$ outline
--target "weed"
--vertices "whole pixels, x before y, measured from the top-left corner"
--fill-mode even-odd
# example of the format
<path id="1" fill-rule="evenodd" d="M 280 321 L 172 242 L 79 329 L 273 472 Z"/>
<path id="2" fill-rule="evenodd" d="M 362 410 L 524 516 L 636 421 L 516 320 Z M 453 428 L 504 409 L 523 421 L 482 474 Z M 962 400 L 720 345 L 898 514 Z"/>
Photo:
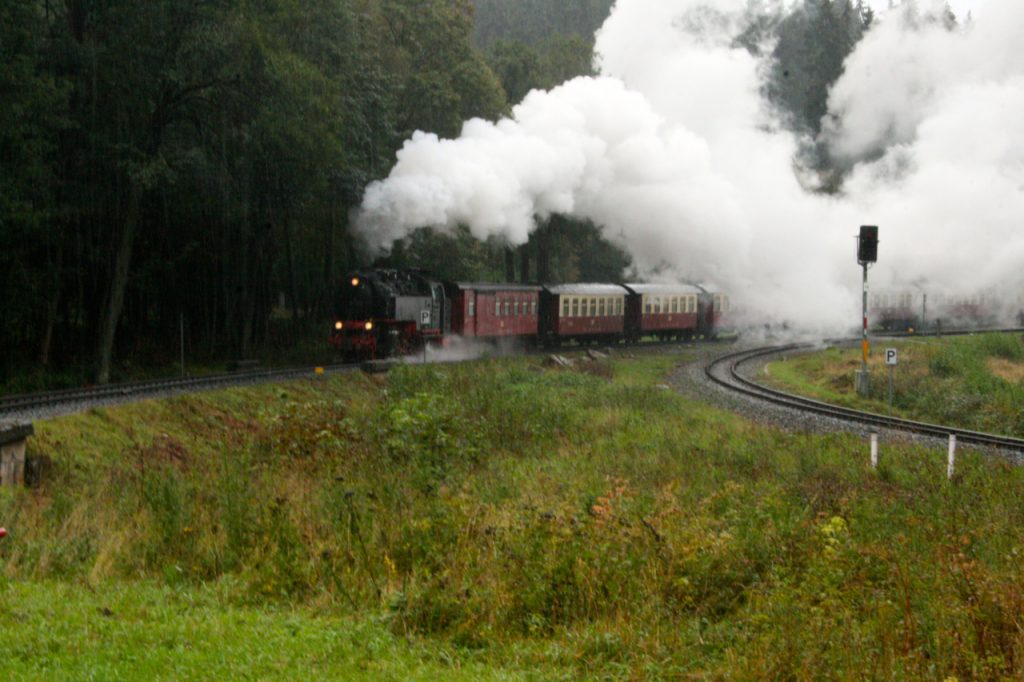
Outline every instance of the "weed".
<path id="1" fill-rule="evenodd" d="M 364 651 L 393 652 L 397 641 L 422 644 L 418 659 L 471 669 L 480 660 L 512 676 L 525 667 L 541 677 L 875 678 L 1015 678 L 1024 674 L 1024 641 L 1015 623 L 1024 603 L 1019 565 L 1024 548 L 1024 471 L 964 452 L 953 484 L 944 479 L 943 452 L 887 444 L 878 473 L 864 467 L 865 445 L 853 436 L 792 434 L 754 425 L 658 388 L 676 359 L 615 360 L 612 376 L 542 369 L 527 358 L 444 366 L 402 366 L 387 378 L 353 377 L 244 389 L 113 409 L 39 424 L 33 450 L 54 460 L 54 473 L 39 489 L 0 493 L 0 513 L 13 534 L 0 544 L 8 584 L 62 594 L 66 585 L 86 582 L 106 598 L 118 585 L 140 594 L 161 593 L 157 602 L 89 604 L 96 622 L 78 624 L 70 640 L 138 609 L 137 623 L 152 624 L 158 609 L 224 632 L 269 627 L 268 639 L 281 647 L 278 628 L 303 643 L 291 656 L 319 672 L 338 658 L 363 660 L 367 678 L 380 671 Z M 312 635 L 333 637 L 360 622 L 358 642 L 321 647 Z M 65 638 L 37 635 L 30 641 L 66 662 Z M 971 361 L 958 359 L 952 371 L 968 383 L 989 381 Z M 110 667 L 93 648 L 79 643 L 99 672 L 144 670 Z M 348 626 L 309 624 L 320 613 L 357 619 Z M 27 640 L 16 634 L 11 650 L 24 652 Z M 4 625 L 16 606 L 0 608 Z M 275 676 L 256 666 L 252 676 Z"/>

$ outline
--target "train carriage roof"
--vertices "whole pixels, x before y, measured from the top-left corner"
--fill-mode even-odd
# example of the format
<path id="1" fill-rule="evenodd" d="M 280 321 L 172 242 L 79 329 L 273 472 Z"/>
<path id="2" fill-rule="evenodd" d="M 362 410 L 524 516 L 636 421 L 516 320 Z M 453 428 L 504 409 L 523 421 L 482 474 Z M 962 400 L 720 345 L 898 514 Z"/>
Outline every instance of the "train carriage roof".
<path id="1" fill-rule="evenodd" d="M 459 290 L 471 290 L 481 292 L 489 293 L 512 292 L 516 293 L 529 292 L 538 292 L 543 288 L 539 285 L 521 284 L 495 283 L 475 282 L 453 282 L 452 285 Z"/>
<path id="2" fill-rule="evenodd" d="M 698 295 L 703 293 L 703 289 L 692 284 L 672 283 L 632 284 L 622 285 L 634 293 L 644 295 L 659 295 L 663 296 L 684 295 Z"/>
<path id="3" fill-rule="evenodd" d="M 612 284 L 598 284 L 583 283 L 579 284 L 544 285 L 542 289 L 554 295 L 605 296 L 625 295 L 629 292 L 624 286 Z"/>

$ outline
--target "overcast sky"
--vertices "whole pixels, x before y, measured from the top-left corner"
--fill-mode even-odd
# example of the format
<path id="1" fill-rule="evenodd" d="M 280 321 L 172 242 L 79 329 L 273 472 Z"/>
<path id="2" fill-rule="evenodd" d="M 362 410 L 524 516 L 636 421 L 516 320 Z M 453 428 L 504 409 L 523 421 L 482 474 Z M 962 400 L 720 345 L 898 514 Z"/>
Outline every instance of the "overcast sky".
<path id="1" fill-rule="evenodd" d="M 986 0 L 948 0 L 951 7 L 958 18 L 965 18 L 969 10 L 977 12 L 977 8 L 983 5 Z M 888 0 L 868 0 L 869 4 L 878 11 L 883 11 L 887 8 L 889 4 Z"/>

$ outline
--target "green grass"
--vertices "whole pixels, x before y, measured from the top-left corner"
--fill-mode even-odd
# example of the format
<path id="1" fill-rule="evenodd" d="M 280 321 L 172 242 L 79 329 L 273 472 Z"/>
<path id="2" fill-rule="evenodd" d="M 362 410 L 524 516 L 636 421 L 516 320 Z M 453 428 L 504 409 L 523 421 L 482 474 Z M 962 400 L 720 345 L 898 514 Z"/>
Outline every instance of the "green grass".
<path id="1" fill-rule="evenodd" d="M 357 374 L 238 389 L 101 410 L 40 423 L 30 449 L 53 460 L 42 488 L 0 492 L 0 519 L 12 534 L 0 543 L 4 577 L 0 624 L 22 663 L 4 663 L 28 677 L 270 677 L 540 679 L 566 678 L 917 679 L 1020 677 L 1024 672 L 1024 640 L 1016 624 L 1024 604 L 1022 470 L 963 450 L 954 482 L 946 481 L 944 452 L 885 442 L 879 471 L 868 470 L 866 444 L 853 436 L 788 433 L 758 426 L 659 387 L 680 356 L 654 355 L 554 370 L 526 357 L 451 366 L 403 366 L 380 378 Z"/>
<path id="2" fill-rule="evenodd" d="M 769 364 L 764 379 L 780 388 L 836 404 L 888 413 L 889 370 L 884 364 L 884 348 L 891 347 L 899 350 L 899 363 L 893 370 L 893 414 L 907 418 L 953 425 L 971 429 L 1024 437 L 1024 340 L 1017 334 L 980 334 L 940 339 L 878 342 L 874 346 L 869 366 L 872 378 L 870 394 L 866 397 L 857 396 L 852 377 L 861 364 L 860 349 L 831 349 Z"/>
<path id="3" fill-rule="evenodd" d="M 286 607 L 260 608 L 225 605 L 217 586 L 174 588 L 149 582 L 109 585 L 95 588 L 73 583 L 12 583 L 0 585 L 0 625 L 3 629 L 4 655 L 0 659 L 0 676 L 6 680 L 61 679 L 144 679 L 148 680 L 255 679 L 435 680 L 528 679 L 527 671 L 498 670 L 474 660 L 472 653 L 445 646 L 426 646 L 393 634 L 381 620 L 320 614 L 311 609 Z"/>

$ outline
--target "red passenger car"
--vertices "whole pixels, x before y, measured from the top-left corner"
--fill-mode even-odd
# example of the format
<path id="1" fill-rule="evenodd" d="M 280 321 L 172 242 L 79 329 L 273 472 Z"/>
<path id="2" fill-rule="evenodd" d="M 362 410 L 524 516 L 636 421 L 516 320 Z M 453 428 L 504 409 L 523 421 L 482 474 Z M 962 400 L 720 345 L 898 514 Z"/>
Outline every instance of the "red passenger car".
<path id="1" fill-rule="evenodd" d="M 628 284 L 624 286 L 633 294 L 627 298 L 627 326 L 631 334 L 631 341 L 643 336 L 655 336 L 663 339 L 678 338 L 691 338 L 704 332 L 702 322 L 707 320 L 708 297 L 701 288 L 690 284 Z"/>
<path id="2" fill-rule="evenodd" d="M 572 340 L 583 343 L 595 341 L 612 342 L 625 338 L 625 302 L 628 291 L 620 285 L 600 284 L 565 284 L 544 286 L 540 293 L 541 315 L 539 334 L 546 345 L 556 345 L 564 341 Z"/>
<path id="3" fill-rule="evenodd" d="M 487 339 L 526 337 L 535 338 L 538 332 L 540 286 L 529 285 L 475 283 L 456 282 L 446 284 L 447 296 L 451 303 L 451 333 L 459 336 Z"/>
<path id="4" fill-rule="evenodd" d="M 701 335 L 715 337 L 720 333 L 731 329 L 731 298 L 714 285 L 704 284 L 695 285 L 708 297 L 708 310 L 702 315 L 700 333 Z"/>

